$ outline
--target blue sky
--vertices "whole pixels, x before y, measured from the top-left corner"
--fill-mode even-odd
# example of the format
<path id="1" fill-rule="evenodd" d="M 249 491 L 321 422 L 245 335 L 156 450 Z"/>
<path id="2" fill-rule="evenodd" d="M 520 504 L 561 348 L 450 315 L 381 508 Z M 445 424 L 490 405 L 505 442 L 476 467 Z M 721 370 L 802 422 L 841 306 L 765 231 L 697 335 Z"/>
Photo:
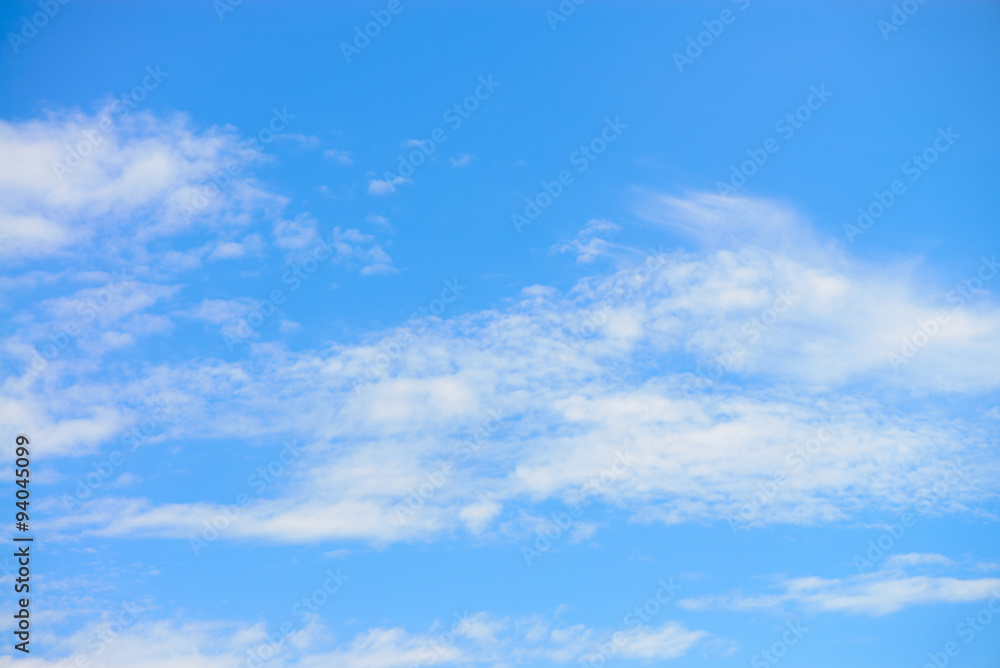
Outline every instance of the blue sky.
<path id="1" fill-rule="evenodd" d="M 0 309 L 0 420 L 7 443 L 26 433 L 33 439 L 34 623 L 30 658 L 3 644 L 0 666 L 386 668 L 418 666 L 995 666 L 1000 647 L 1000 553 L 997 524 L 1000 329 L 997 180 L 1000 8 L 989 2 L 832 3 L 388 2 L 367 3 L 51 2 L 0 7 Z"/>

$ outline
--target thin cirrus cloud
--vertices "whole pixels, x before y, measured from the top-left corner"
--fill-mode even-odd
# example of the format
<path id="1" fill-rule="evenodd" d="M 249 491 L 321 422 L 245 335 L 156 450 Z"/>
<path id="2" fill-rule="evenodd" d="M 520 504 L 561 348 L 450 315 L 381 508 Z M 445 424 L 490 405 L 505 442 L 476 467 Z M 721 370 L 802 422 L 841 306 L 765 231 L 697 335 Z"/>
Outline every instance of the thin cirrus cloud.
<path id="1" fill-rule="evenodd" d="M 951 561 L 941 555 L 908 554 L 891 557 L 882 569 L 874 573 L 858 574 L 840 578 L 800 577 L 779 580 L 777 587 L 782 591 L 773 594 L 745 595 L 739 594 L 715 595 L 683 599 L 677 603 L 680 608 L 697 611 L 718 608 L 741 611 L 782 609 L 790 604 L 811 612 L 832 612 L 877 617 L 893 613 L 908 607 L 920 605 L 973 603 L 1000 597 L 1000 578 L 979 578 L 965 579 L 949 576 L 908 573 L 906 569 L 918 564 L 951 565 Z"/>
<path id="2" fill-rule="evenodd" d="M 998 308 L 985 297 L 954 313 L 954 329 L 944 330 L 900 372 L 886 364 L 886 351 L 925 314 L 937 308 L 937 296 L 922 291 L 907 266 L 875 270 L 819 238 L 798 215 L 770 202 L 703 195 L 670 198 L 657 195 L 639 205 L 643 217 L 695 238 L 695 249 L 648 254 L 618 245 L 595 246 L 593 228 L 581 253 L 605 252 L 619 267 L 584 279 L 565 294 L 537 285 L 496 309 L 373 333 L 364 344 L 330 344 L 321 349 L 292 352 L 277 342 L 254 342 L 248 361 L 190 360 L 187 364 L 151 367 L 145 384 L 103 380 L 98 396 L 170 397 L 186 411 L 184 424 L 165 427 L 176 438 L 193 435 L 221 439 L 300 438 L 306 445 L 302 461 L 273 489 L 246 508 L 225 536 L 293 542 L 344 539 L 384 542 L 431 539 L 458 530 L 522 540 L 539 521 L 538 506 L 547 500 L 569 502 L 623 453 L 636 463 L 598 493 L 601 503 L 646 522 L 732 521 L 779 472 L 791 474 L 751 512 L 748 524 L 846 522 L 866 512 L 891 512 L 911 505 L 945 477 L 950 481 L 930 513 L 963 513 L 994 501 L 998 468 L 986 431 L 932 408 L 903 415 L 885 408 L 885 399 L 902 393 L 971 395 L 997 387 L 998 370 L 978 363 L 980 353 L 1000 346 Z M 164 506 L 139 498 L 104 498 L 55 521 L 55 526 L 106 535 L 192 536 L 224 508 L 196 498 Z M 434 470 L 455 459 L 458 445 L 497 414 L 501 424 L 475 456 L 462 460 L 445 482 L 403 522 L 397 509 Z M 373 371 L 373 359 L 405 332 L 389 366 Z"/>

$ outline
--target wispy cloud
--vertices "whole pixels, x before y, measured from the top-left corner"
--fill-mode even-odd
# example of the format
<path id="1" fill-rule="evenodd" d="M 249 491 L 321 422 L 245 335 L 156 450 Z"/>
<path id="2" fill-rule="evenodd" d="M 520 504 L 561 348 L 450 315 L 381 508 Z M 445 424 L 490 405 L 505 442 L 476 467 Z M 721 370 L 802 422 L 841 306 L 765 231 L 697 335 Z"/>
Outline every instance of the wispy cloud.
<path id="1" fill-rule="evenodd" d="M 507 307 L 435 321 L 414 336 L 377 381 L 354 389 L 392 330 L 374 333 L 369 342 L 294 353 L 261 343 L 246 364 L 204 360 L 156 370 L 158 381 L 200 407 L 185 423 L 204 437 L 254 437 L 294 433 L 312 444 L 308 461 L 289 487 L 247 509 L 228 535 L 297 541 L 325 538 L 364 538 L 383 541 L 435 535 L 457 527 L 485 530 L 472 508 L 486 499 L 497 509 L 494 531 L 545 499 L 567 499 L 626 447 L 638 459 L 631 475 L 608 487 L 600 499 L 643 521 L 678 522 L 725 519 L 832 416 L 838 417 L 837 439 L 756 516 L 761 523 L 846 521 L 863 510 L 893 510 L 940 477 L 940 468 L 964 450 L 978 469 L 939 500 L 936 512 L 961 512 L 990 497 L 997 475 L 997 461 L 978 448 L 987 436 L 976 429 L 915 413 L 907 417 L 885 410 L 881 397 L 922 386 L 926 392 L 997 385 L 998 371 L 977 363 L 965 347 L 971 336 L 974 350 L 997 345 L 998 308 L 988 302 L 968 315 L 978 326 L 938 341 L 948 365 L 928 354 L 903 384 L 870 348 L 896 335 L 900 313 L 923 313 L 928 300 L 906 272 L 874 272 L 819 243 L 783 243 L 790 235 L 809 240 L 814 233 L 782 209 L 775 224 L 761 202 L 697 197 L 680 204 L 695 237 L 702 239 L 694 212 L 702 211 L 720 244 L 666 255 L 660 264 L 640 267 L 646 279 L 634 281 L 641 263 L 583 279 L 566 296 L 547 288 L 533 288 Z M 391 506 L 453 450 L 450 435 L 473 426 L 490 406 L 502 406 L 513 419 L 484 456 L 472 461 L 403 528 L 395 521 Z M 191 535 L 216 508 L 209 504 L 153 505 L 138 499 L 98 505 L 62 524 L 110 535 Z M 687 359 L 706 364 L 729 351 L 734 340 L 745 346 L 714 385 L 692 393 Z M 792 285 L 802 303 L 776 323 L 767 316 L 777 292 Z M 736 250 L 727 246 L 725 228 L 761 240 Z M 741 329 L 758 317 L 756 337 L 741 338 Z M 642 360 L 663 359 L 663 370 L 653 375 Z M 863 378 L 868 391 L 857 393 L 854 383 Z"/>
<path id="2" fill-rule="evenodd" d="M 349 166 L 353 164 L 353 161 L 349 152 L 337 149 L 329 149 L 324 151 L 323 157 L 344 166 Z"/>
<path id="3" fill-rule="evenodd" d="M 994 578 L 962 579 L 954 577 L 906 574 L 905 568 L 920 565 L 950 565 L 952 561 L 941 555 L 899 554 L 888 561 L 885 568 L 879 572 L 842 578 L 801 577 L 780 580 L 777 585 L 780 591 L 775 594 L 706 596 L 681 600 L 678 606 L 690 610 L 705 610 L 715 607 L 739 611 L 776 609 L 792 604 L 805 608 L 811 612 L 834 612 L 880 616 L 918 605 L 970 603 L 1000 596 L 1000 579 Z"/>
<path id="4" fill-rule="evenodd" d="M 239 665 L 272 657 L 288 668 L 316 668 L 333 665 L 349 668 L 402 668 L 415 665 L 439 665 L 488 666 L 534 662 L 561 665 L 585 659 L 602 632 L 583 625 L 559 626 L 544 617 L 498 618 L 486 612 L 457 614 L 454 619 L 425 632 L 410 632 L 401 627 L 375 627 L 359 633 L 344 643 L 330 647 L 329 633 L 314 616 L 301 627 L 283 636 L 261 624 L 253 625 L 222 621 L 147 621 L 141 618 L 99 644 L 93 642 L 100 624 L 94 624 L 58 642 L 56 657 L 31 660 L 34 668 L 50 668 L 83 657 L 98 668 L 130 668 L 134 666 L 156 666 L 160 668 L 215 668 Z M 687 629 L 681 622 L 668 622 L 657 627 L 644 626 L 629 631 L 620 652 L 622 657 L 649 660 L 665 660 L 681 657 L 710 637 L 706 632 Z M 2 657 L 0 665 L 13 665 L 9 657 Z"/>

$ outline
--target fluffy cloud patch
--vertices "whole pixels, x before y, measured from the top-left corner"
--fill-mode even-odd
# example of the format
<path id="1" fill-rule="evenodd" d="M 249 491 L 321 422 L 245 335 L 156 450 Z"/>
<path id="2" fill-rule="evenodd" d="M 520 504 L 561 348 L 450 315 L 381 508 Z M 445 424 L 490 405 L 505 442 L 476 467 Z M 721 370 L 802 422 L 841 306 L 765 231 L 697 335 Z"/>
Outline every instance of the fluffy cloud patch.
<path id="1" fill-rule="evenodd" d="M 91 116 L 80 112 L 52 114 L 46 119 L 14 123 L 0 121 L 0 149 L 8 158 L 0 172 L 0 233 L 6 236 L 0 254 L 21 257 L 72 255 L 97 243 L 115 245 L 134 240 L 146 240 L 173 233 L 207 219 L 232 225 L 245 224 L 250 209 L 281 203 L 246 177 L 229 175 L 228 165 L 237 164 L 247 166 L 263 158 L 254 147 L 242 142 L 231 128 L 213 128 L 198 132 L 182 114 L 163 119 L 147 112 L 117 115 L 107 106 Z M 206 187 L 215 181 L 226 181 L 223 186 Z"/>

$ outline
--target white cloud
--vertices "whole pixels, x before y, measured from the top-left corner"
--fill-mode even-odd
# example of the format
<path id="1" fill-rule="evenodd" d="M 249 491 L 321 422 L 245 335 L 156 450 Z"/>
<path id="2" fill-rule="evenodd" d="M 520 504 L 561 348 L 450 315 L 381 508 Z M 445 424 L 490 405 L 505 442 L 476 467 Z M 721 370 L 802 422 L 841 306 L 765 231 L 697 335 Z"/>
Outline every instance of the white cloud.
<path id="1" fill-rule="evenodd" d="M 397 176 L 389 180 L 383 180 L 373 179 L 369 181 L 368 188 L 368 193 L 375 195 L 385 195 L 395 191 L 397 186 L 406 183 L 410 183 L 412 180 Z"/>
<path id="2" fill-rule="evenodd" d="M 242 241 L 220 242 L 208 257 L 212 260 L 231 259 L 237 259 L 249 256 L 261 254 L 264 248 L 264 242 L 259 234 L 252 234 L 245 237 Z"/>
<path id="3" fill-rule="evenodd" d="M 300 133 L 280 133 L 274 135 L 274 140 L 285 140 L 292 141 L 304 148 L 315 148 L 320 142 L 319 137 L 312 135 L 307 135 Z"/>
<path id="4" fill-rule="evenodd" d="M 680 622 L 669 622 L 658 628 L 643 627 L 628 633 L 621 649 L 621 656 L 646 660 L 676 658 L 684 655 L 693 646 L 709 635 L 705 632 L 688 630 Z"/>
<path id="5" fill-rule="evenodd" d="M 4 396 L 0 396 L 0 423 L 16 427 L 16 433 L 29 433 L 37 443 L 36 448 L 37 452 L 46 456 L 80 456 L 95 452 L 98 445 L 108 442 L 129 423 L 118 408 L 97 406 L 90 409 L 79 409 L 71 404 L 78 402 L 81 397 L 66 398 L 59 401 L 42 401 L 36 396 L 16 396 L 13 391 L 14 379 L 8 379 L 4 385 Z M 57 419 L 53 417 L 56 412 L 62 416 Z"/>
<path id="6" fill-rule="evenodd" d="M 281 220 L 276 222 L 274 226 L 274 236 L 278 247 L 285 249 L 302 249 L 316 244 L 318 239 L 317 222 L 307 214 L 301 214 L 292 220 Z"/>
<path id="7" fill-rule="evenodd" d="M 718 607 L 734 610 L 778 609 L 790 603 L 800 606 L 812 612 L 835 612 L 881 616 L 914 606 L 947 603 L 970 603 L 1000 596 L 1000 578 L 961 579 L 953 577 L 907 574 L 903 569 L 908 566 L 951 565 L 951 561 L 941 555 L 909 555 L 894 555 L 879 572 L 839 578 L 801 577 L 781 580 L 778 585 L 782 591 L 774 594 L 749 596 L 737 595 L 709 596 L 681 600 L 677 606 L 691 610 L 702 610 Z"/>
<path id="8" fill-rule="evenodd" d="M 349 166 L 353 164 L 353 162 L 349 152 L 336 149 L 329 149 L 323 152 L 323 157 L 327 159 L 332 160 L 344 166 Z"/>
<path id="9" fill-rule="evenodd" d="M 260 160 L 260 156 L 245 155 L 230 128 L 195 131 L 183 115 L 162 119 L 145 111 L 114 119 L 108 106 L 92 117 L 78 112 L 49 115 L 46 119 L 13 123 L 0 121 L 0 150 L 7 158 L 0 170 L 0 234 L 5 235 L 0 254 L 12 257 L 68 256 L 100 247 L 130 246 L 211 220 L 217 225 L 245 225 L 248 210 L 280 203 L 281 199 L 260 190 L 251 179 L 226 175 L 226 164 Z M 209 200 L 199 202 L 204 185 L 224 173 L 229 181 Z"/>
<path id="10" fill-rule="evenodd" d="M 231 323 L 245 316 L 256 308 L 253 300 L 245 298 L 235 300 L 213 299 L 202 300 L 197 306 L 185 312 L 183 315 L 217 325 L 222 325 Z"/>
<path id="11" fill-rule="evenodd" d="M 476 156 L 468 154 L 462 154 L 456 157 L 450 158 L 450 161 L 453 167 L 459 168 L 467 166 L 476 160 Z"/>
<path id="12" fill-rule="evenodd" d="M 392 259 L 382 248 L 373 235 L 365 234 L 354 228 L 344 229 L 336 227 L 327 235 L 326 244 L 333 249 L 334 256 L 332 261 L 350 266 L 360 266 L 360 275 L 366 275 L 393 274 L 397 272 Z"/>
<path id="13" fill-rule="evenodd" d="M 731 345 L 755 340 L 728 365 L 730 371 L 748 372 L 816 388 L 834 388 L 852 382 L 868 382 L 922 391 L 980 391 L 1000 386 L 1000 372 L 977 361 L 1000 356 L 1000 307 L 986 296 L 955 308 L 950 286 L 933 288 L 915 274 L 913 262 L 876 268 L 846 256 L 838 245 L 822 240 L 794 212 L 765 201 L 704 195 L 688 198 L 650 197 L 641 205 L 644 215 L 691 236 L 702 244 L 702 251 L 663 273 L 661 287 L 669 296 L 653 307 L 651 327 L 662 336 L 682 335 L 705 363 L 724 356 Z M 950 311 L 950 320 L 911 361 L 894 373 L 888 354 L 901 348 L 901 340 L 942 309 Z M 794 305 L 766 327 L 767 310 L 782 291 L 794 297 Z M 968 268 L 968 277 L 975 277 L 982 265 L 977 257 Z"/>
<path id="14" fill-rule="evenodd" d="M 210 256 L 210 259 L 224 259 L 239 258 L 243 256 L 245 251 L 243 245 L 237 242 L 222 242 L 215 249 Z"/>
<path id="15" fill-rule="evenodd" d="M 906 554 L 899 554 L 893 555 L 886 560 L 886 569 L 900 569 L 908 567 L 924 565 L 938 565 L 949 566 L 953 564 L 952 560 L 940 554 L 910 553 Z"/>
<path id="16" fill-rule="evenodd" d="M 264 640 L 263 626 L 251 627 L 223 622 L 192 621 L 180 623 L 168 621 L 148 622 L 142 620 L 140 611 L 139 622 L 125 614 L 126 623 L 124 632 L 117 626 L 114 632 L 107 632 L 108 622 L 92 623 L 66 638 L 32 638 L 36 643 L 40 641 L 49 647 L 46 658 L 37 657 L 38 648 L 33 647 L 31 658 L 0 657 L 0 667 L 49 668 L 67 665 L 86 665 L 91 668 L 130 668 L 136 666 L 147 668 L 237 668 L 245 665 L 247 651 Z"/>
<path id="17" fill-rule="evenodd" d="M 431 644 L 432 637 L 421 635 L 411 635 L 401 628 L 384 629 L 378 628 L 369 631 L 355 638 L 347 647 L 326 655 L 310 657 L 303 662 L 303 666 L 308 668 L 332 665 L 342 666 L 346 668 L 392 668 L 417 665 L 436 665 L 444 663 L 451 663 L 463 656 L 461 652 L 453 647 L 438 647 Z"/>
<path id="18" fill-rule="evenodd" d="M 304 667 L 335 665 L 347 668 L 392 668 L 415 665 L 497 665 L 538 662 L 558 665 L 592 659 L 600 640 L 606 646 L 613 638 L 614 656 L 629 658 L 666 660 L 683 656 L 691 649 L 711 636 L 706 632 L 687 629 L 682 623 L 669 621 L 658 627 L 644 626 L 623 632 L 601 631 L 583 625 L 559 626 L 542 617 L 498 619 L 485 611 L 463 616 L 448 629 L 441 629 L 436 633 L 409 633 L 402 628 L 374 629 L 359 635 L 346 646 L 331 653 L 313 656 L 303 663 Z"/>
<path id="19" fill-rule="evenodd" d="M 172 301 L 182 286 L 177 285 L 161 285 L 130 280 L 115 280 L 99 288 L 89 288 L 81 289 L 71 296 L 48 299 L 41 302 L 40 307 L 54 319 L 60 321 L 78 321 L 82 329 L 92 322 L 94 327 L 105 327 L 146 310 L 158 303 Z"/>
<path id="20" fill-rule="evenodd" d="M 621 228 L 617 225 L 606 220 L 592 219 L 580 231 L 574 240 L 568 243 L 558 244 L 552 249 L 557 252 L 571 252 L 576 254 L 577 263 L 593 263 L 597 258 L 608 255 L 612 246 L 604 239 L 600 238 L 598 234 L 614 232 Z"/>
<path id="21" fill-rule="evenodd" d="M 366 221 L 372 224 L 382 228 L 390 232 L 392 231 L 392 227 L 388 219 L 383 216 L 375 214 L 371 214 L 366 217 Z"/>
<path id="22" fill-rule="evenodd" d="M 0 300 L 9 300 L 15 294 L 23 290 L 34 288 L 41 285 L 50 285 L 57 282 L 63 278 L 66 272 L 57 273 L 35 270 L 22 272 L 14 276 L 0 276 Z M 81 273 L 75 276 L 73 280 L 85 281 L 90 279 L 94 274 Z M 98 276 L 105 277 L 94 279 L 100 282 L 105 282 L 111 277 L 103 272 L 96 272 Z"/>
<path id="23" fill-rule="evenodd" d="M 521 298 L 499 308 L 372 334 L 364 343 L 293 352 L 268 342 L 252 343 L 247 361 L 227 363 L 206 359 L 148 369 L 149 378 L 190 407 L 183 425 L 170 426 L 174 437 L 257 438 L 295 435 L 310 444 L 306 457 L 271 495 L 250 507 L 226 535 L 288 541 L 346 538 L 386 541 L 425 538 L 458 528 L 481 532 L 509 526 L 543 500 L 569 500 L 624 451 L 637 458 L 628 474 L 600 491 L 599 502 L 619 507 L 643 522 L 726 521 L 781 471 L 792 474 L 753 516 L 754 523 L 847 521 L 861 512 L 902 509 L 945 475 L 945 465 L 962 456 L 973 468 L 935 500 L 933 513 L 966 513 L 995 497 L 998 468 L 985 431 L 920 409 L 904 414 L 886 407 L 886 398 L 906 393 L 996 387 L 1000 371 L 972 358 L 1000 340 L 998 310 L 989 299 L 969 308 L 973 353 L 939 335 L 902 375 L 883 365 L 883 342 L 892 342 L 899 313 L 922 313 L 929 301 L 906 270 L 875 271 L 809 239 L 813 233 L 783 211 L 773 213 L 782 223 L 729 223 L 712 207 L 704 216 L 722 245 L 647 257 L 640 250 L 615 249 L 640 260 L 609 274 L 586 277 L 565 295 L 544 286 L 525 290 Z M 63 526 L 110 534 L 191 535 L 217 508 L 206 503 L 164 506 L 109 500 Z M 477 432 L 493 408 L 503 409 L 505 425 L 402 525 L 393 509 L 443 463 L 454 458 L 459 439 Z M 336 229 L 332 243 L 365 274 L 392 271 L 391 261 L 369 235 Z M 761 238 L 792 226 L 769 246 L 748 243 L 731 250 L 722 229 Z M 768 208 L 758 202 L 727 201 L 727 215 L 764 219 Z M 148 392 L 132 383 L 110 381 L 97 396 L 142 396 Z M 780 314 L 770 313 L 781 292 L 791 290 L 794 304 Z M 714 202 L 697 198 L 679 207 L 690 216 Z M 962 363 L 938 366 L 933 345 Z M 833 436 L 815 442 L 819 427 L 832 421 Z M 373 382 L 360 382 L 382 356 Z M 722 375 L 712 374 L 712 361 L 726 362 Z M 707 368 L 700 381 L 692 372 L 700 363 Z M 744 350 L 725 359 L 734 342 Z"/>
<path id="24" fill-rule="evenodd" d="M 92 623 L 64 638 L 36 638 L 50 647 L 45 658 L 24 658 L 0 657 L 0 667 L 52 668 L 85 659 L 92 668 L 235 668 L 245 665 L 250 657 L 268 658 L 270 662 L 290 668 L 320 668 L 328 665 L 343 668 L 401 668 L 417 665 L 491 666 L 539 661 L 551 664 L 565 664 L 586 659 L 595 649 L 596 640 L 608 635 L 580 625 L 560 628 L 541 618 L 498 619 L 485 612 L 463 615 L 447 629 L 436 623 L 434 631 L 411 633 L 401 627 L 373 628 L 356 634 L 351 640 L 329 648 L 329 635 L 315 617 L 303 625 L 296 622 L 284 636 L 260 624 L 252 626 L 223 621 L 147 621 L 148 611 L 138 608 L 138 616 L 124 615 L 124 629 L 107 635 L 108 621 Z M 641 627 L 620 635 L 615 651 L 624 657 L 662 660 L 680 657 L 709 637 L 706 632 L 689 630 L 678 622 L 668 622 L 659 627 Z"/>

